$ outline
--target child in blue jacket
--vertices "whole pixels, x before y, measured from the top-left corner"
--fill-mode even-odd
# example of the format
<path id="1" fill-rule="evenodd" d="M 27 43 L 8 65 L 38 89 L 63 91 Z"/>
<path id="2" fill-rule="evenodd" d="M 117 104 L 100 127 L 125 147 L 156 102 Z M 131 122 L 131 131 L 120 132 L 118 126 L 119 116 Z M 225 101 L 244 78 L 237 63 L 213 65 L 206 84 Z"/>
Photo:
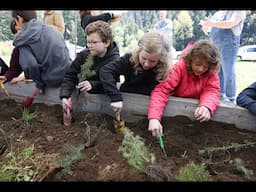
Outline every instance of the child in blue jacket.
<path id="1" fill-rule="evenodd" d="M 237 105 L 241 106 L 242 107 L 246 108 L 252 113 L 255 115 L 256 115 L 256 80 L 255 82 L 251 84 L 251 85 L 240 92 L 240 93 L 237 98 Z"/>

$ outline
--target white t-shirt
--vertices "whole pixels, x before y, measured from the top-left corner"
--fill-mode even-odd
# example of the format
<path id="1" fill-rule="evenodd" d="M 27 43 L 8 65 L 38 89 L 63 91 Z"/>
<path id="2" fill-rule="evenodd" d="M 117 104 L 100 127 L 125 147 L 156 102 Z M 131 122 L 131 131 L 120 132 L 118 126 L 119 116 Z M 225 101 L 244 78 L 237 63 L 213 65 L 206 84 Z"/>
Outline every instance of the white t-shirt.
<path id="1" fill-rule="evenodd" d="M 239 36 L 241 33 L 243 28 L 245 17 L 246 19 L 246 11 L 235 11 L 229 10 L 227 11 L 217 11 L 211 18 L 211 20 L 216 21 L 221 21 L 228 20 L 235 17 L 240 17 L 242 21 L 237 25 L 232 28 L 232 31 L 234 35 Z"/>

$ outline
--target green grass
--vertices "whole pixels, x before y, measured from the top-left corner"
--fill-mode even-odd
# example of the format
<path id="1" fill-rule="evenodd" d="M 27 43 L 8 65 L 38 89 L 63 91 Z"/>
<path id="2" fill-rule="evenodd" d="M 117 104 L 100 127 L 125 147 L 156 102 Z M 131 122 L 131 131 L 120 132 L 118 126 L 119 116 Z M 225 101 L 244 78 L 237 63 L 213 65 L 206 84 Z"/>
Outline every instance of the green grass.
<path id="1" fill-rule="evenodd" d="M 237 89 L 237 94 L 239 94 L 243 89 L 247 87 L 255 81 L 256 81 L 256 72 L 255 74 L 256 68 L 256 61 L 238 61 L 236 64 L 236 71 Z"/>

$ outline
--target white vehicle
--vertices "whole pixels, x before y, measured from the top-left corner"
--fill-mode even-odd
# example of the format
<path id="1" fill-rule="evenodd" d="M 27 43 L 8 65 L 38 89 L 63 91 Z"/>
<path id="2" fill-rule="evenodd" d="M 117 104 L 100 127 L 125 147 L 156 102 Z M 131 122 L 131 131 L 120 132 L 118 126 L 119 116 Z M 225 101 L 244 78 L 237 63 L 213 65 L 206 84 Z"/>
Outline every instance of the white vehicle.
<path id="1" fill-rule="evenodd" d="M 237 56 L 238 60 L 256 60 L 256 45 L 245 45 L 247 46 L 242 46 L 239 48 Z"/>

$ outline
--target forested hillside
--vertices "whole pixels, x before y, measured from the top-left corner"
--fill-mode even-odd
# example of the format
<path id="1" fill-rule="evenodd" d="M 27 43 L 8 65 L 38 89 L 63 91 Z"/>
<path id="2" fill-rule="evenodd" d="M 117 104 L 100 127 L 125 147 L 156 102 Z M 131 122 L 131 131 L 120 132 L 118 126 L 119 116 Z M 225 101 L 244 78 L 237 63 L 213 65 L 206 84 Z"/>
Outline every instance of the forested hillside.
<path id="1" fill-rule="evenodd" d="M 122 14 L 122 18 L 119 22 L 113 23 L 113 28 L 115 39 L 119 45 L 122 53 L 135 47 L 138 39 L 140 38 L 143 33 L 151 29 L 153 25 L 157 22 L 159 17 L 157 10 L 121 10 Z M 212 15 L 216 10 L 168 10 L 168 18 L 173 21 L 173 34 L 174 32 L 173 44 L 176 50 L 181 50 L 191 40 L 196 40 L 203 38 L 210 38 L 204 34 L 199 24 L 200 20 Z M 85 46 L 84 33 L 80 25 L 80 20 L 78 12 L 80 10 L 59 10 L 63 12 L 66 28 L 65 39 L 70 40 L 70 42 L 74 43 L 77 38 L 77 44 L 81 46 Z M 241 45 L 254 44 L 256 43 L 255 29 L 256 25 L 255 21 L 256 15 L 256 11 L 252 10 L 247 10 L 247 16 L 242 34 Z M 2 10 L 0 12 L 0 41 L 12 40 L 13 36 L 10 31 L 9 26 L 11 18 L 10 10 L 6 11 Z M 38 13 L 38 19 L 42 19 L 42 9 Z M 116 10 L 101 10 L 101 12 L 112 12 Z"/>

